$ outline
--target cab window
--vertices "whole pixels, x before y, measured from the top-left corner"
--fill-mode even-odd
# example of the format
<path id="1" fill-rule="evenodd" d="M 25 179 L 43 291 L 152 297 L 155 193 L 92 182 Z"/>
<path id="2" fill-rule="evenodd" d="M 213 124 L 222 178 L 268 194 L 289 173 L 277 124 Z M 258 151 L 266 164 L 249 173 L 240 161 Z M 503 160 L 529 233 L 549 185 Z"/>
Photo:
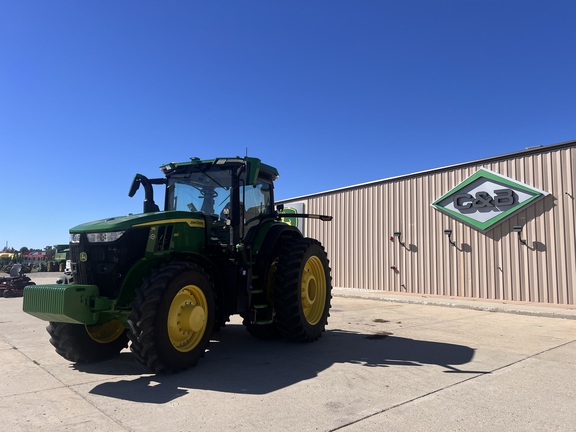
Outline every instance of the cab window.
<path id="1" fill-rule="evenodd" d="M 273 210 L 270 205 L 271 201 L 271 185 L 263 182 L 259 182 L 253 185 L 249 185 L 244 188 L 244 206 L 245 210 L 244 221 L 247 223 L 261 215 L 267 215 L 272 214 Z"/>

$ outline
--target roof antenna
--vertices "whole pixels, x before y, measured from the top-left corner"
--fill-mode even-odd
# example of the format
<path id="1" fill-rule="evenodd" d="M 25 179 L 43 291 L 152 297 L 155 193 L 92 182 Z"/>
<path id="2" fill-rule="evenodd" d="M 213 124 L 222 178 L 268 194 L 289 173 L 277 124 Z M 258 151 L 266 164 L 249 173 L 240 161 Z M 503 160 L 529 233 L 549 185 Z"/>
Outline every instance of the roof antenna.
<path id="1" fill-rule="evenodd" d="M 246 157 L 248 157 L 248 147 L 244 148 L 246 149 Z"/>

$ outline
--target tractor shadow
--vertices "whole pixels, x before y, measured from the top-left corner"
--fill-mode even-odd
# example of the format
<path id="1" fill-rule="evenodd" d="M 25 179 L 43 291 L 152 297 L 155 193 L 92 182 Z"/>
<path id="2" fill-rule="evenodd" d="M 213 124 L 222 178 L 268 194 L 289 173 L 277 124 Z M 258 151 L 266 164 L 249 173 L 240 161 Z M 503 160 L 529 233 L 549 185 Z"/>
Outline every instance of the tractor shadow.
<path id="1" fill-rule="evenodd" d="M 303 381 L 315 378 L 321 372 L 338 363 L 348 363 L 366 367 L 420 367 L 428 365 L 436 365 L 444 368 L 443 373 L 481 374 L 486 372 L 462 370 L 458 368 L 470 362 L 476 350 L 466 346 L 437 342 L 417 340 L 394 336 L 389 333 L 361 334 L 335 329 L 328 330 L 319 341 L 309 344 L 292 343 L 284 340 L 262 341 L 251 337 L 241 325 L 230 325 L 215 335 L 205 356 L 195 368 L 173 375 L 148 375 L 134 362 L 130 374 L 139 374 L 137 379 L 101 383 L 91 390 L 92 394 L 138 402 L 161 404 L 169 402 L 187 394 L 192 390 L 206 390 L 230 393 L 260 395 L 267 394 Z M 103 363 L 88 365 L 73 365 L 76 370 L 93 374 L 109 374 L 117 367 L 117 375 L 127 376 L 123 373 L 129 370 L 130 353 L 123 353 L 119 358 Z"/>

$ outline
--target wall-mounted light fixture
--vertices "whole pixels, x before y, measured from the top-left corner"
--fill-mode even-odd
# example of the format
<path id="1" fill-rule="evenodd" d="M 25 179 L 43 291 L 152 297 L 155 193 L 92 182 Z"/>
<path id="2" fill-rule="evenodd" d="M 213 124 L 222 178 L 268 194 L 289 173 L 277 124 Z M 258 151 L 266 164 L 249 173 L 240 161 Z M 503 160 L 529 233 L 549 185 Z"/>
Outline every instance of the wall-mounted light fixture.
<path id="1" fill-rule="evenodd" d="M 456 242 L 452 240 L 451 235 L 452 237 L 452 229 L 445 229 L 444 232 L 444 234 L 448 237 L 449 241 L 452 246 L 456 246 Z"/>
<path id="2" fill-rule="evenodd" d="M 521 232 L 522 234 L 523 226 L 513 226 L 513 231 L 516 232 L 517 232 L 519 242 L 524 245 L 527 245 L 527 241 L 524 239 L 522 239 Z"/>
<path id="3" fill-rule="evenodd" d="M 398 238 L 398 241 L 400 245 L 405 246 L 405 243 L 401 241 L 401 237 L 402 233 L 400 232 L 394 232 L 394 237 Z"/>

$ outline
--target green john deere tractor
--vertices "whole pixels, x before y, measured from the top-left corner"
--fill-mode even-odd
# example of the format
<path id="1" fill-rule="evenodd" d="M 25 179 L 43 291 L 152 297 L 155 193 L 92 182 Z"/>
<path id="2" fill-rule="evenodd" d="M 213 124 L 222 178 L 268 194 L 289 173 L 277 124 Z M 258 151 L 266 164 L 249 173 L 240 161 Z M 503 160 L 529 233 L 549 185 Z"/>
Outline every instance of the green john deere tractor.
<path id="1" fill-rule="evenodd" d="M 189 162 L 171 163 L 161 166 L 165 177 L 150 179 L 138 173 L 135 177 L 128 196 L 134 196 L 141 184 L 145 193 L 143 213 L 85 223 L 71 229 L 70 250 L 74 283 L 29 286 L 24 289 L 23 311 L 50 323 L 47 327 L 51 343 L 60 355 L 72 362 L 93 362 L 112 358 L 129 345 L 139 363 L 154 373 L 172 373 L 195 365 L 208 346 L 212 332 L 224 326 L 231 315 L 240 314 L 249 333 L 260 338 L 282 337 L 296 341 L 310 342 L 318 339 L 325 329 L 331 303 L 331 272 L 326 253 L 320 242 L 303 236 L 298 229 L 281 221 L 282 206 L 274 207 L 273 183 L 279 172 L 254 157 L 205 159 L 192 158 Z M 165 188 L 164 212 L 154 203 L 153 184 Z M 328 221 L 330 216 L 302 214 L 289 217 L 307 217 Z"/>

